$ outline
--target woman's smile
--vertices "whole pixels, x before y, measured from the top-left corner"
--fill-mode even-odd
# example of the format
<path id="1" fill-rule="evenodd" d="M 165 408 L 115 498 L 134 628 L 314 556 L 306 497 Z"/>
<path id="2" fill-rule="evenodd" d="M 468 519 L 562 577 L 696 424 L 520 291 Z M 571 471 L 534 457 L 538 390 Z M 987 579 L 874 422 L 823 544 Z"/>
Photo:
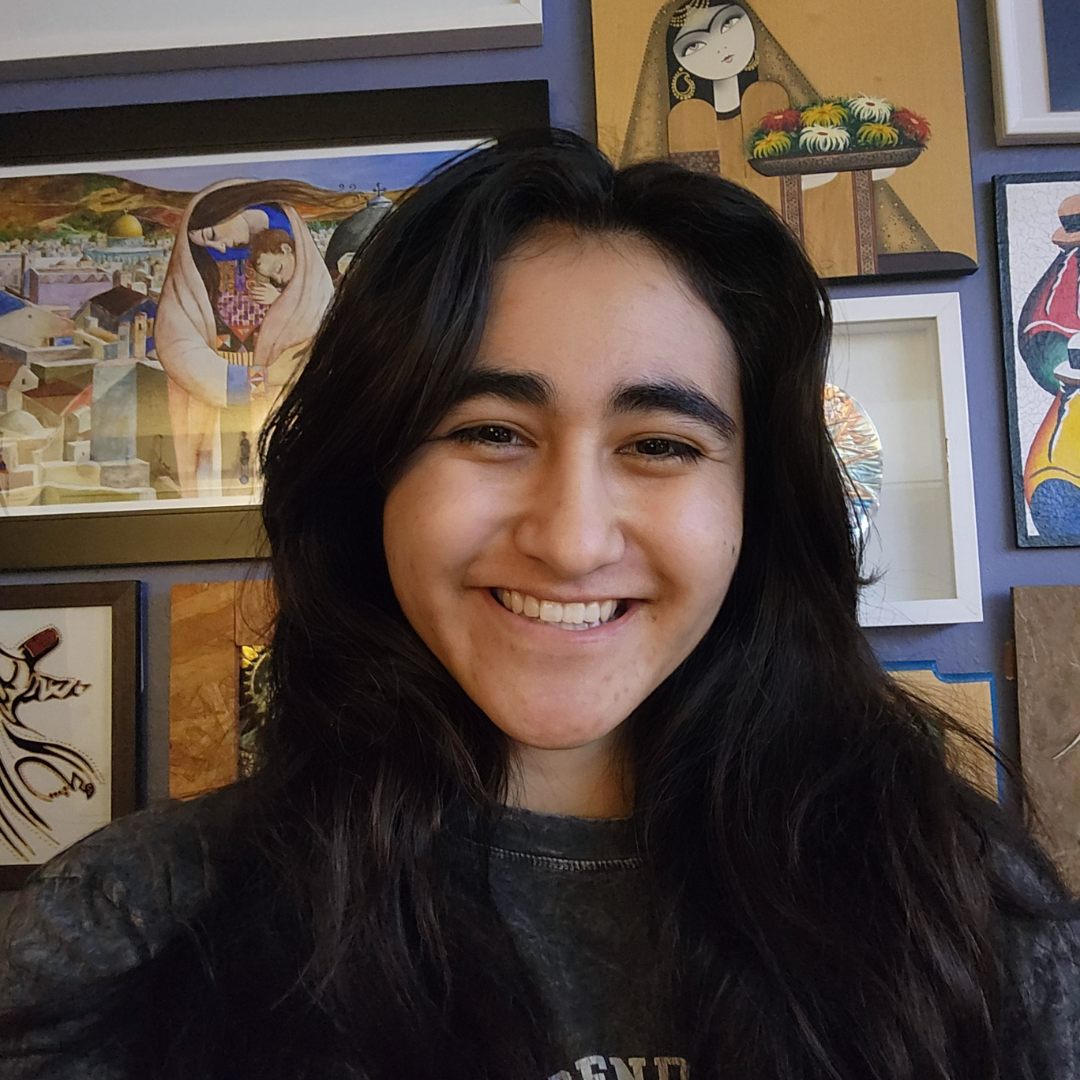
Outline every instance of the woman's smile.
<path id="1" fill-rule="evenodd" d="M 502 588 L 489 590 L 501 607 L 528 622 L 548 625 L 560 630 L 582 631 L 598 628 L 624 616 L 629 609 L 631 601 L 615 599 L 561 602 L 556 600 L 541 599 L 531 594 Z"/>

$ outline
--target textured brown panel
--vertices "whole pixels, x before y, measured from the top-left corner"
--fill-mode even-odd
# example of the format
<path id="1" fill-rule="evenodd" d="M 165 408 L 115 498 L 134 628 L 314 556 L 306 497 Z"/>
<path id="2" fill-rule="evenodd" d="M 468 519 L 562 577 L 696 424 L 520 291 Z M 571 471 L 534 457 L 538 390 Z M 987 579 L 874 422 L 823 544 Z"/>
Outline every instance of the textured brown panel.
<path id="1" fill-rule="evenodd" d="M 184 799 L 234 782 L 237 776 L 237 743 L 238 675 L 236 649 L 236 582 L 174 585 L 172 589 L 170 696 L 170 796 Z"/>
<path id="2" fill-rule="evenodd" d="M 1022 764 L 1040 816 L 1044 842 L 1073 890 L 1080 890 L 1080 692 L 1080 586 L 1014 587 L 1013 594 Z"/>

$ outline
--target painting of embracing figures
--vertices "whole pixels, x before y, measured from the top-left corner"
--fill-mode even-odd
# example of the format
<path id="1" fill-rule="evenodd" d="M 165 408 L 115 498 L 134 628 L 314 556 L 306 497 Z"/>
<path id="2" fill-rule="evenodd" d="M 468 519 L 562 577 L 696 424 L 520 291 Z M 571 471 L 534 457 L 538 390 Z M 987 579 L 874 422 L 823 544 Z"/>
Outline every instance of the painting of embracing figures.
<path id="1" fill-rule="evenodd" d="M 885 0 L 759 0 L 724 3 L 705 0 L 592 0 L 598 134 L 601 147 L 621 165 L 663 156 L 746 186 L 772 205 L 802 241 L 817 269 L 826 278 L 970 273 L 976 269 L 976 247 L 957 9 L 952 0 L 912 0 L 901 10 Z"/>
<path id="2" fill-rule="evenodd" d="M 118 510 L 243 506 L 259 501 L 258 436 L 274 406 L 302 365 L 309 345 L 345 270 L 378 221 L 432 169 L 472 143 L 409 144 L 0 169 L 0 502 L 9 516 Z"/>

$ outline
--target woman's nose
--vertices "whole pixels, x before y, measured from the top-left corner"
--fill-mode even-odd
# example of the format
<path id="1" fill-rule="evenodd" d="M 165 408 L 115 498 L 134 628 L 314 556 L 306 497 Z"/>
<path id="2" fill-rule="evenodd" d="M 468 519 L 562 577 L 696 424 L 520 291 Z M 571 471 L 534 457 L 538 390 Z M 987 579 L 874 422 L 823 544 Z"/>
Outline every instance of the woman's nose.
<path id="1" fill-rule="evenodd" d="M 515 539 L 520 552 L 544 563 L 554 576 L 566 580 L 580 579 L 621 559 L 625 550 L 623 526 L 610 480 L 605 474 L 601 463 L 588 451 L 558 455 L 539 469 L 527 504 L 517 524 Z"/>

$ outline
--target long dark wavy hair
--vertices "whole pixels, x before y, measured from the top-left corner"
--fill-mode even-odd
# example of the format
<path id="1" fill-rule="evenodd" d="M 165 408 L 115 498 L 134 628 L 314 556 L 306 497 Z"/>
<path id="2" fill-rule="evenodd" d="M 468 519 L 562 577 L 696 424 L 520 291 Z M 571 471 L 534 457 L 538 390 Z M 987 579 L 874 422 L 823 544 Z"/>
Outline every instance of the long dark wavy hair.
<path id="1" fill-rule="evenodd" d="M 738 356 L 745 423 L 745 540 L 730 591 L 712 627 L 689 657 L 625 722 L 625 743 L 634 767 L 637 835 L 655 888 L 647 903 L 670 962 L 671 1009 L 687 1037 L 695 1076 L 744 1080 L 992 1080 L 1000 1074 L 1001 914 L 1033 910 L 997 866 L 995 850 L 1019 846 L 1053 882 L 1053 872 L 1005 816 L 950 769 L 944 736 L 952 722 L 900 690 L 877 664 L 856 622 L 859 572 L 840 470 L 823 422 L 822 395 L 830 333 L 829 299 L 797 242 L 768 207 L 741 187 L 658 161 L 617 171 L 594 147 L 567 133 L 545 132 L 477 150 L 436 174 L 381 222 L 347 273 L 306 365 L 263 438 L 264 518 L 279 609 L 272 645 L 274 691 L 264 772 L 238 794 L 239 807 L 221 831 L 216 898 L 198 922 L 115 989 L 107 1028 L 146 1077 L 531 1080 L 552 1071 L 546 1015 L 486 890 L 482 844 L 474 866 L 446 858 L 443 825 L 453 815 L 480 836 L 497 815 L 507 780 L 507 742 L 412 631 L 394 598 L 381 542 L 381 507 L 397 475 L 456 398 L 476 354 L 497 265 L 525 239 L 552 224 L 586 235 L 621 234 L 645 239 L 677 269 L 727 329 Z"/>

